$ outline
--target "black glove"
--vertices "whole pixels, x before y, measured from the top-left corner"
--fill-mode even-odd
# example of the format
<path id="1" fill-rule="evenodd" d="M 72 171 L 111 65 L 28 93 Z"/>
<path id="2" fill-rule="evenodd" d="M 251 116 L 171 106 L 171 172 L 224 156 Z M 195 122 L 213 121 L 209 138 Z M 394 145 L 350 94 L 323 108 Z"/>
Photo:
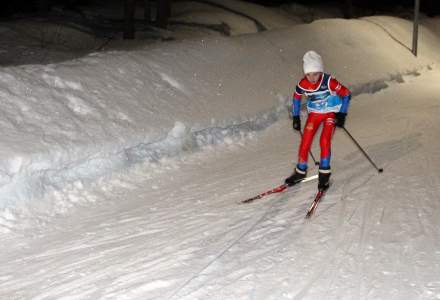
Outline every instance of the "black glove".
<path id="1" fill-rule="evenodd" d="M 300 116 L 293 116 L 293 122 L 292 126 L 294 130 L 300 131 L 301 129 L 301 123 Z"/>
<path id="2" fill-rule="evenodd" d="M 336 116 L 336 126 L 338 127 L 342 127 L 340 128 L 344 127 L 346 117 L 347 113 L 337 112 L 335 118 Z"/>

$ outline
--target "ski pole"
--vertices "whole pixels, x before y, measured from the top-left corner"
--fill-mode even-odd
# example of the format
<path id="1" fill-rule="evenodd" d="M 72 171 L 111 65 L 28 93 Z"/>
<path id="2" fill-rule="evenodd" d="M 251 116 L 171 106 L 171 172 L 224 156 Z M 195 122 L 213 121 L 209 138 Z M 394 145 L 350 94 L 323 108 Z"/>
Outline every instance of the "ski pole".
<path id="1" fill-rule="evenodd" d="M 347 134 L 352 140 L 363 154 L 374 167 L 379 173 L 381 173 L 383 172 L 383 168 L 378 168 L 377 166 L 372 160 L 369 156 L 360 145 L 356 140 L 349 132 L 345 127 L 342 127 Z"/>
<path id="2" fill-rule="evenodd" d="M 314 162 L 314 164 L 318 166 L 319 164 L 318 160 L 317 162 L 313 154 L 309 148 L 309 153 L 311 156 Z M 301 129 L 299 131 L 301 136 L 301 140 L 303 137 L 303 133 Z"/>

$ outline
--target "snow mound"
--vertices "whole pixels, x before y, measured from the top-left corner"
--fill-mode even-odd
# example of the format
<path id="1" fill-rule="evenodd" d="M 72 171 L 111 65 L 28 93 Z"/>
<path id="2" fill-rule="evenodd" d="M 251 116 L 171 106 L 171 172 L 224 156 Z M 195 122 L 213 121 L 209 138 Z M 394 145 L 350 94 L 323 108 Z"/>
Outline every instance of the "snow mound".
<path id="1" fill-rule="evenodd" d="M 299 23 L 309 23 L 313 21 L 318 19 L 331 18 L 343 18 L 343 16 L 340 5 L 334 3 L 316 4 L 310 3 L 306 6 L 298 3 L 288 3 L 280 6 L 276 11 L 282 14 Z"/>
<path id="2" fill-rule="evenodd" d="M 261 5 L 246 2 L 242 1 L 232 0 L 209 0 L 204 2 L 213 3 L 227 7 L 232 10 L 245 14 L 257 20 L 268 30 L 287 27 L 297 24 L 297 23 L 286 17 Z"/>
<path id="3" fill-rule="evenodd" d="M 76 28 L 70 27 L 63 24 L 59 24 L 41 19 L 31 19 L 29 20 L 20 20 L 0 23 L 0 65 L 4 65 L 27 64 L 35 62 L 45 63 L 63 61 L 78 57 L 101 47 L 106 41 L 96 37 L 85 29 L 82 31 Z"/>
<path id="4" fill-rule="evenodd" d="M 265 128 L 281 117 L 287 116 L 286 106 L 294 85 L 301 75 L 301 57 L 306 50 L 314 49 L 322 54 L 328 71 L 359 93 L 376 88 L 381 80 L 419 70 L 438 62 L 440 43 L 437 36 L 426 29 L 422 29 L 419 55 L 417 59 L 402 45 L 410 34 L 410 23 L 396 18 L 375 18 L 374 23 L 369 20 L 322 20 L 309 24 L 259 34 L 228 38 L 212 38 L 152 45 L 137 51 L 125 51 L 91 54 L 84 58 L 58 64 L 0 68 L 0 125 L 2 138 L 0 144 L 0 207 L 42 198 L 48 189 L 61 189 L 72 182 L 93 180 L 114 170 L 124 168 L 143 160 L 154 161 L 198 149 L 204 145 L 226 142 L 231 138 L 244 136 Z M 404 39 L 401 44 L 395 39 Z"/>
<path id="5" fill-rule="evenodd" d="M 215 25 L 219 26 L 225 24 L 227 31 L 223 34 L 236 35 L 254 33 L 258 32 L 255 22 L 249 19 L 218 7 L 203 3 L 193 2 L 187 1 L 189 2 L 178 2 L 172 5 L 173 11 L 172 23 L 182 24 Z"/>
<path id="6" fill-rule="evenodd" d="M 203 25 L 208 26 L 213 30 L 215 25 L 221 33 L 225 35 L 237 35 L 255 33 L 262 31 L 290 27 L 302 22 L 286 16 L 282 13 L 259 5 L 242 1 L 232 0 L 225 1 L 205 0 L 197 1 L 184 1 L 174 3 L 172 7 L 173 13 L 172 24 L 176 24 L 202 27 Z M 224 26 L 223 30 L 219 30 Z"/>

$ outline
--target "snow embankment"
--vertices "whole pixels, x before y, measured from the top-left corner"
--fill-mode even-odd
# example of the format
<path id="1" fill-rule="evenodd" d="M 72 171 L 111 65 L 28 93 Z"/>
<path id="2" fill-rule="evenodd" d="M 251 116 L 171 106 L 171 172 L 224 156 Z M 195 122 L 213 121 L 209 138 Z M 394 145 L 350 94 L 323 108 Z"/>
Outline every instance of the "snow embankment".
<path id="1" fill-rule="evenodd" d="M 126 167 L 141 160 L 157 160 L 245 134 L 267 127 L 279 118 L 287 116 L 286 105 L 296 81 L 301 75 L 302 55 L 306 50 L 315 49 L 323 55 L 327 69 L 357 93 L 373 91 L 383 87 L 383 82 L 430 66 L 438 61 L 440 43 L 437 37 L 426 29 L 421 31 L 420 56 L 416 59 L 396 38 L 410 35 L 408 22 L 392 18 L 376 18 L 400 30 L 398 37 L 394 37 L 380 26 L 364 20 L 323 20 L 282 30 L 231 38 L 220 38 L 158 44 L 138 51 L 92 54 L 84 58 L 58 64 L 0 68 L 0 126 L 1 130 L 0 151 L 0 208 L 19 201 L 39 198 L 49 189 L 59 189 L 68 182 L 93 180 L 109 171 Z"/>
<path id="2" fill-rule="evenodd" d="M 210 24 L 227 23 L 231 28 L 231 34 L 235 35 L 288 27 L 301 23 L 287 17 L 282 14 L 257 4 L 242 1 L 232 0 L 194 0 L 177 3 L 172 6 L 176 19 L 184 20 L 192 22 Z"/>
<path id="3" fill-rule="evenodd" d="M 192 1 L 180 1 L 172 4 L 172 17 L 170 21 L 171 27 L 176 37 L 180 39 L 185 38 L 193 38 L 195 33 L 207 35 L 208 33 L 201 30 L 203 28 L 211 30 L 210 34 L 212 35 L 214 29 L 218 34 L 229 35 L 238 35 L 247 34 L 276 29 L 290 27 L 304 22 L 285 15 L 285 13 L 279 12 L 257 4 L 235 0 L 220 1 L 214 0 L 194 0 Z M 196 32 L 191 31 L 192 35 L 186 35 L 181 25 L 188 27 L 198 28 Z"/>

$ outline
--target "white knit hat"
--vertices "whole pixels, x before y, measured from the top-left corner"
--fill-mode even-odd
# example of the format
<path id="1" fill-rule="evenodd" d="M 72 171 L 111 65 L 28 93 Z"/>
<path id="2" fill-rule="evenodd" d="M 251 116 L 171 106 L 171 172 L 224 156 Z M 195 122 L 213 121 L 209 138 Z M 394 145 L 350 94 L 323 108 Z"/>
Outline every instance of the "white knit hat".
<path id="1" fill-rule="evenodd" d="M 323 62 L 321 56 L 317 53 L 315 51 L 311 50 L 311 51 L 306 52 L 303 58 L 304 66 L 303 64 L 304 73 L 306 74 L 314 72 L 323 72 L 324 68 L 323 66 Z"/>

